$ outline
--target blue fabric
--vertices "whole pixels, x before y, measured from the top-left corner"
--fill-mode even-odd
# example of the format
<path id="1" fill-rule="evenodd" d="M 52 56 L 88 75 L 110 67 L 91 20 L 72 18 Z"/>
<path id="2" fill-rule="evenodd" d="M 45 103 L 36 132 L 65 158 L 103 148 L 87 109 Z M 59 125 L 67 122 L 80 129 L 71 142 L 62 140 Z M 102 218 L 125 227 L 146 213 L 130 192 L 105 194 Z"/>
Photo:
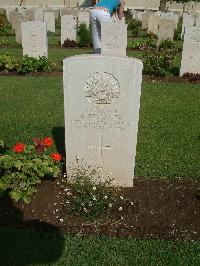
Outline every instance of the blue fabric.
<path id="1" fill-rule="evenodd" d="M 101 0 L 94 6 L 100 7 L 104 7 L 108 9 L 109 9 L 110 14 L 113 14 L 111 13 L 115 12 L 119 5 L 121 1 L 122 0 Z"/>

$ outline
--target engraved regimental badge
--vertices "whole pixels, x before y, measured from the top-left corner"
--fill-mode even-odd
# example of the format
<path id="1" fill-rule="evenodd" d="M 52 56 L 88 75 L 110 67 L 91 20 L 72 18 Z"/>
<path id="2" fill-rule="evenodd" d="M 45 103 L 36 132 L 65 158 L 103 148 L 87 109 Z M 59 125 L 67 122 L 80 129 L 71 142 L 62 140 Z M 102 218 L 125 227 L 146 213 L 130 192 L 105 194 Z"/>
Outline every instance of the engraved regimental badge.
<path id="1" fill-rule="evenodd" d="M 90 103 L 98 105 L 104 105 L 111 104 L 115 99 L 119 97 L 120 90 L 120 86 L 118 81 L 112 74 L 105 72 L 97 72 L 93 74 L 92 74 L 85 83 L 84 86 L 85 95 Z"/>

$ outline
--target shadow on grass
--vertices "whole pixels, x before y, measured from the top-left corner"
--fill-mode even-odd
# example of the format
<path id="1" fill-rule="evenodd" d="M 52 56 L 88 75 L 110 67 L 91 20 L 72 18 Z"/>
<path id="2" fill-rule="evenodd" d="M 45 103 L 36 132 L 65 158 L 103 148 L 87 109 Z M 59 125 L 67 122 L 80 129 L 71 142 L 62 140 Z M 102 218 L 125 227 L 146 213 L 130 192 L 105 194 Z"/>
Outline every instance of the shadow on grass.
<path id="1" fill-rule="evenodd" d="M 65 157 L 65 131 L 64 127 L 55 127 L 52 129 L 52 133 L 56 147 L 57 151 L 63 156 Z"/>
<path id="2" fill-rule="evenodd" d="M 27 221 L 23 221 L 23 212 L 16 207 L 13 203 L 9 196 L 4 196 L 6 197 L 0 199 L 0 265 L 4 266 L 9 265 L 20 265 L 20 266 L 40 264 L 46 264 L 53 263 L 59 260 L 62 255 L 64 247 L 64 238 L 62 234 L 56 226 L 44 222 L 40 222 L 38 219 Z"/>

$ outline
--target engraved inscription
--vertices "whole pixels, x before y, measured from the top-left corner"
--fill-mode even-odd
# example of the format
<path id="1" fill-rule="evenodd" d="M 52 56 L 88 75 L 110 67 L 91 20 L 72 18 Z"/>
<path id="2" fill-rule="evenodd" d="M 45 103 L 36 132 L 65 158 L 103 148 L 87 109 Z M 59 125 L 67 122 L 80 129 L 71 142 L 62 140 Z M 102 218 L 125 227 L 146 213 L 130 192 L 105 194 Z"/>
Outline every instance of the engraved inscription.
<path id="1" fill-rule="evenodd" d="M 129 127 L 129 123 L 123 120 L 123 119 L 117 110 L 113 111 L 111 111 L 105 110 L 100 108 L 98 112 L 90 113 L 85 113 L 81 114 L 80 118 L 75 119 L 71 121 L 71 126 L 77 128 L 85 128 L 104 129 L 110 129 L 108 128 L 117 129 L 121 131 L 125 130 Z"/>
<path id="2" fill-rule="evenodd" d="M 99 72 L 92 74 L 85 83 L 84 87 L 85 93 L 85 95 L 90 103 L 100 105 L 105 105 L 110 104 L 114 101 L 113 100 L 119 97 L 120 90 L 120 86 L 118 81 L 112 74 L 105 72 Z"/>
<path id="3" fill-rule="evenodd" d="M 192 34 L 191 39 L 197 42 L 200 42 L 200 31 L 196 31 Z"/>

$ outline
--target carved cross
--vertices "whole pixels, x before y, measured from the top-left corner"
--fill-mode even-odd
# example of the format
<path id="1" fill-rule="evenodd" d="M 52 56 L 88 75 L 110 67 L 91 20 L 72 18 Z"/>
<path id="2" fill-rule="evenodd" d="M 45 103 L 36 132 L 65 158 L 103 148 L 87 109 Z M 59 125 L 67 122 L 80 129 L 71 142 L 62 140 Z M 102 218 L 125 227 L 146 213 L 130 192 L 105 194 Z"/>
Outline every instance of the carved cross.
<path id="1" fill-rule="evenodd" d="M 110 145 L 104 145 L 103 142 L 103 137 L 104 136 L 100 135 L 100 148 L 101 146 L 100 151 L 100 156 L 102 159 L 103 155 L 103 151 L 106 150 L 104 151 L 108 150 L 112 150 L 113 147 Z"/>

